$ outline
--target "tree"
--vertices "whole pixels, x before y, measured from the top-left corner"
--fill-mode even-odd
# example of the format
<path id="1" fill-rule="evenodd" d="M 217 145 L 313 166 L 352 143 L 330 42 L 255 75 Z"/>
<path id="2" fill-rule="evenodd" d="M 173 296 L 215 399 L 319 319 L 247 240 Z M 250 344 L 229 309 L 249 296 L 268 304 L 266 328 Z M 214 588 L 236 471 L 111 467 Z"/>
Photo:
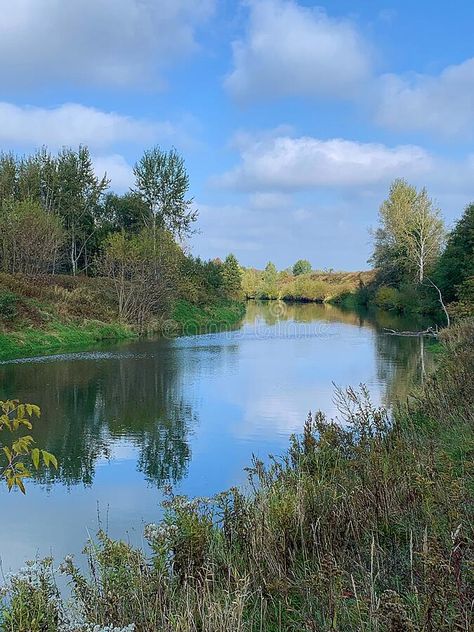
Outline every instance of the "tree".
<path id="1" fill-rule="evenodd" d="M 276 266 L 272 262 L 268 262 L 265 268 L 263 275 L 263 281 L 261 291 L 261 296 L 270 299 L 274 299 L 278 298 L 279 294 L 278 285 L 278 272 Z"/>
<path id="2" fill-rule="evenodd" d="M 427 273 L 434 265 L 439 255 L 444 237 L 444 226 L 438 210 L 431 199 L 424 188 L 419 192 L 405 181 L 398 179 L 391 186 L 388 199 L 383 202 L 379 210 L 380 226 L 375 233 L 375 246 L 372 261 L 384 274 L 396 282 L 408 279 L 422 284 Z"/>
<path id="3" fill-rule="evenodd" d="M 0 210 L 0 266 L 5 272 L 14 273 L 33 274 L 53 272 L 58 257 L 60 249 L 64 242 L 65 236 L 60 220 L 56 215 L 46 212 L 38 202 L 27 199 L 19 202 L 12 202 L 9 207 Z"/>
<path id="4" fill-rule="evenodd" d="M 56 194 L 58 210 L 68 234 L 69 248 L 69 258 L 72 274 L 77 275 L 81 262 L 84 270 L 88 268 L 90 261 L 87 248 L 99 226 L 96 214 L 100 200 L 109 183 L 106 175 L 100 178 L 96 176 L 89 151 L 87 147 L 80 146 L 78 151 L 68 148 L 63 149 L 59 154 L 57 160 L 57 183 L 58 189 Z"/>
<path id="5" fill-rule="evenodd" d="M 223 293 L 227 297 L 225 298 L 238 299 L 242 297 L 242 272 L 236 258 L 233 254 L 229 254 L 221 266 L 222 284 Z"/>
<path id="6" fill-rule="evenodd" d="M 148 209 L 148 225 L 153 231 L 154 236 L 159 229 L 169 230 L 175 238 L 181 239 L 191 233 L 192 224 L 197 218 L 197 211 L 192 209 L 193 199 L 186 199 L 189 187 L 189 177 L 186 170 L 183 158 L 173 149 L 167 152 L 162 150 L 157 146 L 152 149 L 145 151 L 143 156 L 134 166 L 134 173 L 136 181 L 134 192 L 140 195 Z"/>
<path id="7" fill-rule="evenodd" d="M 169 232 L 161 230 L 155 233 L 145 228 L 140 234 L 128 235 L 123 232 L 110 235 L 107 241 L 100 266 L 101 272 L 112 279 L 117 297 L 119 318 L 123 321 L 136 326 L 140 332 L 144 332 L 153 316 L 161 317 L 165 315 L 174 296 L 179 261 L 183 254 Z"/>
<path id="8" fill-rule="evenodd" d="M 148 208 L 141 196 L 133 192 L 129 192 L 122 195 L 118 195 L 114 193 L 109 193 L 105 196 L 103 206 L 103 217 L 104 225 L 109 232 L 124 231 L 129 232 L 138 233 L 145 225 L 148 213 Z"/>
<path id="9" fill-rule="evenodd" d="M 466 283 L 470 277 L 474 277 L 474 204 L 470 204 L 466 208 L 462 216 L 448 237 L 446 247 L 438 262 L 433 276 L 447 302 L 457 300 L 461 289 Z"/>
<path id="10" fill-rule="evenodd" d="M 36 447 L 33 437 L 28 434 L 23 434 L 19 431 L 26 429 L 31 431 L 33 427 L 33 417 L 40 417 L 40 407 L 30 404 L 23 404 L 16 400 L 0 401 L 0 481 L 5 481 L 9 490 L 16 487 L 23 493 L 25 493 L 24 479 L 31 476 L 29 462 L 35 469 L 39 469 L 41 462 L 47 467 L 53 466 L 57 469 L 58 464 L 55 456 L 48 452 Z M 5 440 L 6 432 L 16 438 L 11 443 Z"/>
<path id="11" fill-rule="evenodd" d="M 244 295 L 247 299 L 252 298 L 256 298 L 259 292 L 262 282 L 262 272 L 254 268 L 244 268 L 242 274 L 242 288 Z"/>
<path id="12" fill-rule="evenodd" d="M 306 260 L 300 259 L 293 265 L 292 272 L 294 276 L 298 276 L 303 274 L 307 274 L 311 272 L 312 268 L 312 267 L 310 262 Z"/>

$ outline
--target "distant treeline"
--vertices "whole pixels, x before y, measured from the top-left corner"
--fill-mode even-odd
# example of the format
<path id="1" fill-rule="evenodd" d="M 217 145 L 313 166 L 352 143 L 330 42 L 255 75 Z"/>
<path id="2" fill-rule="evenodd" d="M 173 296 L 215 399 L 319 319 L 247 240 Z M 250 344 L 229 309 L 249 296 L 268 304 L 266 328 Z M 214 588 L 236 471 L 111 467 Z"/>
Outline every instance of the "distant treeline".
<path id="1" fill-rule="evenodd" d="M 309 260 L 298 260 L 292 268 L 281 271 L 270 261 L 263 270 L 248 268 L 243 271 L 242 285 L 245 295 L 249 298 L 323 302 L 327 301 L 350 304 L 373 305 L 388 310 L 430 313 L 441 312 L 448 321 L 451 316 L 466 316 L 474 313 L 474 204 L 469 204 L 451 232 L 447 232 L 439 210 L 425 189 L 418 190 L 403 180 L 395 180 L 391 186 L 388 197 L 380 207 L 378 228 L 373 232 L 374 246 L 370 262 L 374 268 L 372 272 L 341 273 L 330 270 L 314 271 Z"/>

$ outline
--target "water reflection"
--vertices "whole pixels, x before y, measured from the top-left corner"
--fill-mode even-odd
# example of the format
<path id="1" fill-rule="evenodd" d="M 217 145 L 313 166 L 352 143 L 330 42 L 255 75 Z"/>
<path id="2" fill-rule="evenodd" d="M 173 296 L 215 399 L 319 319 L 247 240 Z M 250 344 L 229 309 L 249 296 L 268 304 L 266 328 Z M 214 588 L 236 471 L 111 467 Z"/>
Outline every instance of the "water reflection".
<path id="1" fill-rule="evenodd" d="M 120 458 L 120 447 L 123 455 L 124 439 L 130 453 L 135 445 L 138 451 L 137 466 L 147 480 L 159 485 L 165 482 L 175 483 L 185 476 L 191 454 L 188 436 L 197 421 L 189 391 L 183 385 L 193 364 L 192 353 L 176 353 L 174 342 L 165 340 L 151 343 L 141 342 L 133 345 L 133 352 L 71 355 L 68 360 L 52 357 L 39 361 L 6 364 L 0 367 L 0 398 L 14 397 L 41 405 L 44 420 L 36 425 L 35 439 L 58 457 L 59 471 L 36 476 L 41 482 L 51 484 L 60 481 L 68 485 L 80 483 L 92 485 L 97 463 L 114 458 Z M 216 346 L 211 353 L 213 366 L 218 367 L 221 348 Z M 148 353 L 147 344 L 152 344 L 152 351 Z"/>
<path id="2" fill-rule="evenodd" d="M 59 457 L 59 470 L 30 482 L 27 499 L 0 487 L 0 504 L 9 521 L 0 521 L 0 542 L 9 542 L 9 547 L 0 546 L 0 552 L 5 568 L 20 566 L 27 557 L 52 552 L 59 556 L 81 550 L 87 532 L 97 528 L 97 504 L 106 511 L 110 534 L 121 538 L 128 532 L 140 533 L 142 521 L 159 519 L 160 486 L 171 481 L 181 493 L 209 495 L 245 480 L 244 470 L 254 453 L 263 458 L 285 451 L 290 433 L 300 431 L 308 410 L 321 409 L 334 416 L 333 382 L 343 386 L 366 382 L 376 401 L 388 403 L 407 395 L 412 386 L 420 381 L 423 369 L 429 370 L 430 356 L 424 347 L 429 341 L 387 335 L 382 328 L 419 329 L 425 324 L 388 314 L 342 310 L 334 306 L 307 304 L 290 305 L 273 302 L 249 304 L 243 324 L 239 330 L 165 340 L 142 341 L 104 347 L 95 351 L 0 364 L 0 398 L 13 397 L 40 404 L 44 413 L 35 438 Z"/>

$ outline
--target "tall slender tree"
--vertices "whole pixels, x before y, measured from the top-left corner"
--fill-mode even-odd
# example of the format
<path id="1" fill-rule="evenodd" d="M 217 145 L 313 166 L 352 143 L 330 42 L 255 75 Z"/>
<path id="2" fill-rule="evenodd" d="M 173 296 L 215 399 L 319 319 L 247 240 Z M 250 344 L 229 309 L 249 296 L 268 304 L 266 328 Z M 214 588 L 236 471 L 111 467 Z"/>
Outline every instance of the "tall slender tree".
<path id="1" fill-rule="evenodd" d="M 387 276 L 396 281 L 407 280 L 423 283 L 427 273 L 434 265 L 440 253 L 444 237 L 444 226 L 439 210 L 424 188 L 419 191 L 404 180 L 399 179 L 394 181 L 390 188 L 389 197 L 382 204 L 379 211 L 380 225 L 375 234 L 375 245 L 372 261 Z"/>
<path id="2" fill-rule="evenodd" d="M 192 232 L 192 224 L 197 218 L 197 211 L 192 208 L 193 200 L 187 197 L 189 188 L 189 177 L 185 167 L 184 160 L 174 148 L 166 152 L 157 146 L 149 150 L 145 151 L 142 157 L 134 166 L 135 184 L 134 191 L 140 195 L 149 209 L 148 224 L 156 236 L 157 229 L 165 229 L 171 232 L 175 238 L 181 239 Z"/>
<path id="3" fill-rule="evenodd" d="M 95 211 L 102 196 L 110 183 L 105 173 L 101 178 L 96 175 L 88 148 L 81 145 L 77 151 L 68 148 L 64 149 L 59 153 L 57 166 L 59 187 L 58 196 L 58 208 L 68 234 L 69 248 L 69 259 L 73 276 L 78 273 L 80 261 L 87 269 L 87 247 L 98 227 Z"/>

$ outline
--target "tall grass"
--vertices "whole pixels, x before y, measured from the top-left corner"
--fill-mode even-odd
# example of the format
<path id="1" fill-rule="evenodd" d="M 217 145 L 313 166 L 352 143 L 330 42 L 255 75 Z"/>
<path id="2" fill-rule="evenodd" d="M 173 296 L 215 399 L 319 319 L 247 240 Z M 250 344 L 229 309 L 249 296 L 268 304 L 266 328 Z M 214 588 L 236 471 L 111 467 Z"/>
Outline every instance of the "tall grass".
<path id="1" fill-rule="evenodd" d="M 320 413 L 308 416 L 302 436 L 293 438 L 287 453 L 267 465 L 255 459 L 249 469 L 250 493 L 232 489 L 211 499 L 189 499 L 169 493 L 164 522 L 146 527 L 145 535 L 151 547 L 147 553 L 101 534 L 86 547 L 90 571 L 84 575 L 70 558 L 61 567 L 72 587 L 76 624 L 56 590 L 50 565 L 40 566 L 34 581 L 29 579 L 7 585 L 1 629 L 11 632 L 104 629 L 111 625 L 123 628 L 133 624 L 136 631 L 191 632 L 310 632 L 336 630 L 341 632 L 464 631 L 472 630 L 473 594 L 473 540 L 472 525 L 474 421 L 474 322 L 459 324 L 443 336 L 444 349 L 437 372 L 426 381 L 424 387 L 391 415 L 371 403 L 366 387 L 335 392 L 341 419 L 330 420 Z M 39 627 L 27 618 L 29 604 L 40 604 L 50 627 Z"/>

